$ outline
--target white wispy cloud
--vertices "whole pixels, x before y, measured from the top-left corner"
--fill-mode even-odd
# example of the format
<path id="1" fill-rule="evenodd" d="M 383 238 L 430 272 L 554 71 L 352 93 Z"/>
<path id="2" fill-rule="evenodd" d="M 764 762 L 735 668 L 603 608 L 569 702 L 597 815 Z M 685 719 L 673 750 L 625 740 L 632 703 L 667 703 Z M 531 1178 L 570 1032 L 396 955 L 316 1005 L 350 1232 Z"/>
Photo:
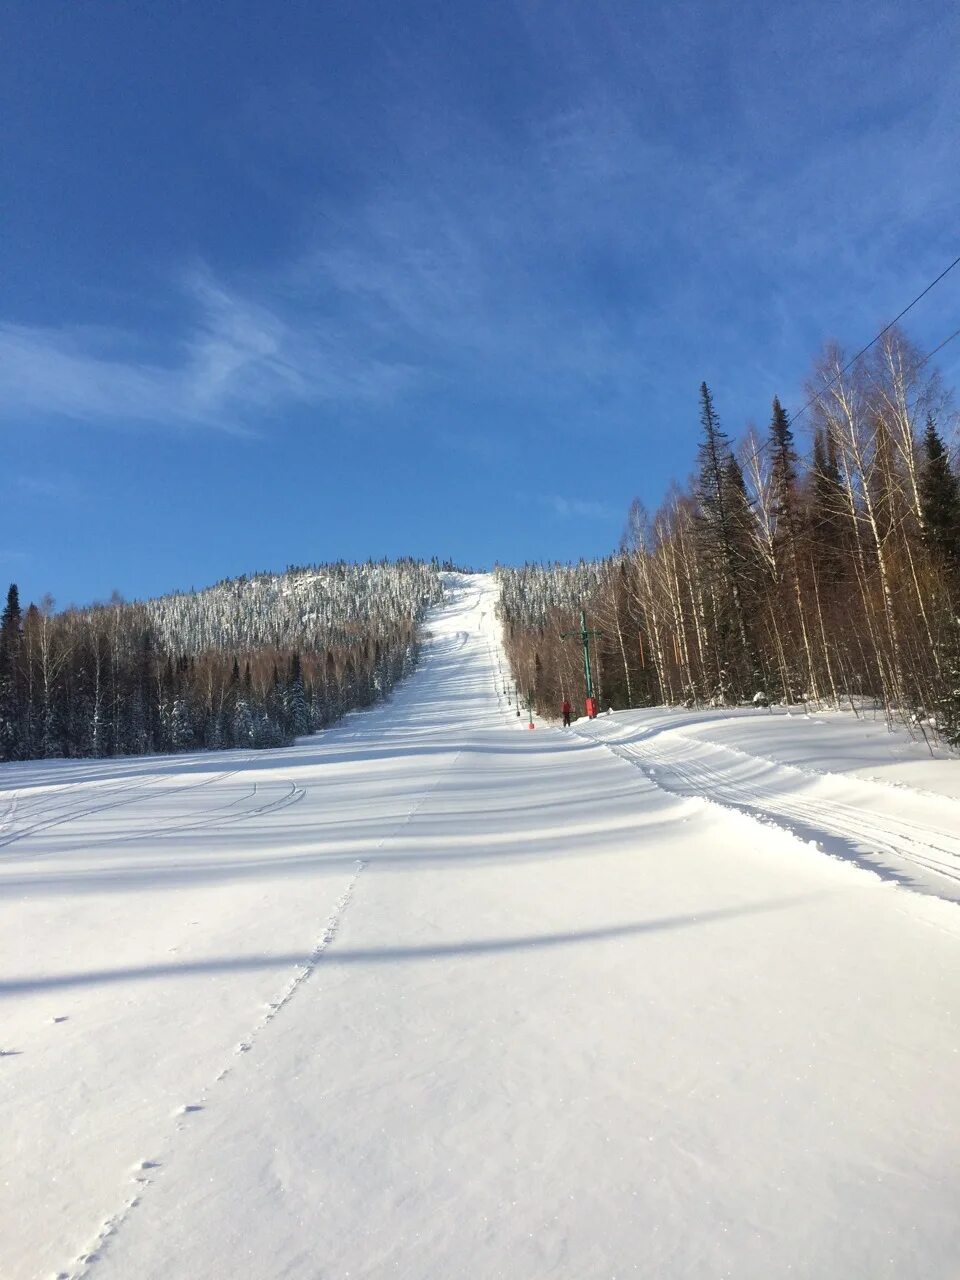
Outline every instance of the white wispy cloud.
<path id="1" fill-rule="evenodd" d="M 0 417 L 14 421 L 29 413 L 81 422 L 211 428 L 236 434 L 249 434 L 261 420 L 294 403 L 376 402 L 392 396 L 409 378 L 403 365 L 355 354 L 331 325 L 306 317 L 285 316 L 271 302 L 252 299 L 226 287 L 205 271 L 194 271 L 181 282 L 195 314 L 189 329 L 173 342 L 174 357 L 143 356 L 141 335 L 89 326 L 39 327 L 0 322 Z"/>
<path id="2" fill-rule="evenodd" d="M 25 498 L 34 499 L 63 500 L 73 496 L 75 492 L 75 486 L 69 478 L 58 476 L 19 475 L 14 477 L 13 484 L 14 490 Z"/>
<path id="3" fill-rule="evenodd" d="M 555 495 L 538 495 L 537 500 L 540 505 L 548 509 L 556 516 L 562 519 L 582 519 L 606 521 L 623 519 L 623 512 L 620 506 L 600 501 L 571 498 Z M 525 499 L 526 495 L 519 495 Z"/>

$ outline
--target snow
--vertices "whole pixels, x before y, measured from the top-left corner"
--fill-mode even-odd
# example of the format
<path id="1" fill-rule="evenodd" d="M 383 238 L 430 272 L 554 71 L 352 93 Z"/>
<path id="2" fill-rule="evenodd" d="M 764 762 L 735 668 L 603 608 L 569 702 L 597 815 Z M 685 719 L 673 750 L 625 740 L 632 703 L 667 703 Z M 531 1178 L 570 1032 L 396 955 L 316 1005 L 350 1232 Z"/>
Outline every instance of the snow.
<path id="1" fill-rule="evenodd" d="M 955 1277 L 960 1256 L 960 1126 L 957 1115 L 960 907 L 956 902 L 957 762 L 924 758 L 881 726 L 843 716 L 643 711 L 531 731 L 496 689 L 498 650 L 492 579 L 450 576 L 447 604 L 433 615 L 422 669 L 385 705 L 286 750 L 94 762 L 41 762 L 0 769 L 0 1116 L 0 1274 L 7 1277 L 413 1278 L 488 1277 L 826 1278 Z"/>
<path id="2" fill-rule="evenodd" d="M 610 751 L 638 768 L 659 787 L 675 795 L 708 800 L 785 828 L 816 847 L 922 892 L 960 903 L 960 762 L 955 755 L 913 741 L 904 730 L 890 730 L 881 718 L 857 718 L 849 712 L 804 713 L 784 710 L 713 710 L 681 711 L 659 708 L 576 722 L 575 731 L 590 741 L 603 742 Z"/>

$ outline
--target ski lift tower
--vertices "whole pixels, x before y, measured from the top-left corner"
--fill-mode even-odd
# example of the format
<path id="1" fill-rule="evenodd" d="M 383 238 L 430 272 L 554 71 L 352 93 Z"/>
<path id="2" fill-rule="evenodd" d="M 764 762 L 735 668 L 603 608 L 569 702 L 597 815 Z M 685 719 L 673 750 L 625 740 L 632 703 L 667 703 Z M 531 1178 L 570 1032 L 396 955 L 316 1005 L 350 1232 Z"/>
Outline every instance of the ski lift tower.
<path id="1" fill-rule="evenodd" d="M 585 610 L 581 608 L 581 623 L 579 631 L 569 631 L 561 633 L 561 638 L 579 637 L 582 643 L 586 692 L 586 700 L 585 707 L 587 716 L 591 719 L 596 718 L 597 712 L 596 698 L 594 698 L 589 648 L 590 639 L 601 636 L 604 632 L 597 630 L 588 630 L 587 625 Z"/>

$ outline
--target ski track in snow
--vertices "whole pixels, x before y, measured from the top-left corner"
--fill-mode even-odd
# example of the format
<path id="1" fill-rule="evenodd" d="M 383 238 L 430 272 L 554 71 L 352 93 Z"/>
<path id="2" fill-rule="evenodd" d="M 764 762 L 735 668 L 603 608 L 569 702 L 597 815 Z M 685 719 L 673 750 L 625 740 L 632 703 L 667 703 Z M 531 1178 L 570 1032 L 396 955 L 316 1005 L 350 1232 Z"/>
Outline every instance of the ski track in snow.
<path id="1" fill-rule="evenodd" d="M 4 821 L 0 825 L 0 849 L 31 836 L 118 809 L 126 810 L 170 798 L 184 792 L 215 791 L 244 771 L 242 767 L 205 776 L 194 782 L 172 787 L 162 786 L 163 774 L 142 777 L 118 787 L 106 789 L 103 795 L 105 802 L 92 804 L 87 800 L 78 807 L 68 799 L 50 812 L 49 802 L 43 797 L 37 799 L 35 808 L 24 815 L 29 825 L 18 827 L 4 835 L 3 831 L 18 804 L 16 792 Z M 98 836 L 98 847 L 169 837 L 201 830 L 219 830 L 226 826 L 277 812 L 301 801 L 307 793 L 305 788 L 286 778 L 268 783 L 252 782 L 247 794 L 204 807 L 204 816 L 188 822 L 150 823 L 140 831 L 128 829 L 114 837 Z M 246 806 L 236 814 L 223 816 L 225 811 L 251 800 L 258 800 L 261 790 L 269 789 L 281 793 L 265 802 Z M 42 809 L 45 818 L 34 823 L 29 820 Z M 73 785 L 84 788 L 90 784 L 78 783 Z"/>
<path id="2" fill-rule="evenodd" d="M 78 809 L 70 805 L 69 799 L 62 805 L 54 804 L 52 815 L 46 799 L 38 798 L 37 807 L 42 808 L 46 816 L 42 820 L 15 830 L 0 840 L 0 848 L 8 846 L 29 836 L 72 822 L 77 822 L 113 809 L 142 803 L 161 794 L 164 799 L 182 792 L 198 790 L 224 782 L 238 773 L 238 768 L 205 777 L 197 781 L 170 788 L 163 788 L 158 785 L 162 780 L 162 774 L 138 778 L 128 783 L 106 790 L 107 802 L 102 804 L 86 804 Z M 145 788 L 151 793 L 144 797 Z"/>
<path id="3" fill-rule="evenodd" d="M 960 807 L 960 801 L 934 793 L 920 793 L 928 805 L 956 813 L 956 826 L 949 830 L 886 813 L 881 816 L 862 807 L 823 794 L 824 789 L 849 787 L 849 782 L 833 772 L 806 769 L 689 736 L 675 729 L 645 733 L 625 742 L 608 740 L 602 720 L 573 730 L 582 740 L 598 744 L 642 772 L 648 780 L 669 794 L 698 799 L 741 813 L 764 825 L 778 826 L 830 856 L 840 857 L 900 886 L 960 903 Z M 857 778 L 857 788 L 899 792 L 902 800 L 913 788 Z M 820 782 L 809 800 L 790 794 L 806 778 Z M 746 765 L 753 769 L 749 783 L 736 782 L 737 768 Z M 926 873 L 922 882 L 909 875 L 911 866 Z"/>

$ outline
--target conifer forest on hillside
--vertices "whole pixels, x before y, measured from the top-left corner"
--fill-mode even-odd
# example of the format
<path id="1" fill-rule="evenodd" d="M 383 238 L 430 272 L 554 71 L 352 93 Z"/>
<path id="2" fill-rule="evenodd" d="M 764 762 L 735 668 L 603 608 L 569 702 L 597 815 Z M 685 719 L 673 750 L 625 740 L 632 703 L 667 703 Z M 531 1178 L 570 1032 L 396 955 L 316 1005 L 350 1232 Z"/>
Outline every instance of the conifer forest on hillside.
<path id="1" fill-rule="evenodd" d="M 55 613 L 48 603 L 22 610 L 16 586 L 11 586 L 0 626 L 0 758 L 8 760 L 50 757 L 107 756 L 229 747 L 282 746 L 384 696 L 415 666 L 418 654 L 418 624 L 426 609 L 443 597 L 438 565 L 403 559 L 395 563 L 321 565 L 223 582 L 206 590 L 171 595 L 133 605 L 121 602 Z"/>
<path id="2" fill-rule="evenodd" d="M 810 379 L 804 441 L 776 398 L 765 434 L 751 430 L 739 448 L 733 447 L 707 385 L 700 388 L 700 441 L 696 475 L 687 488 L 676 488 L 653 513 L 634 503 L 620 551 L 602 562 L 499 569 L 506 647 L 517 682 L 541 713 L 555 715 L 564 697 L 579 702 L 585 688 L 580 644 L 560 634 L 578 627 L 581 606 L 600 635 L 592 641 L 596 690 L 601 708 L 669 704 L 855 702 L 866 698 L 957 745 L 960 735 L 960 487 L 948 443 L 956 440 L 956 417 L 937 373 L 900 331 L 891 329 L 874 349 L 847 369 L 840 349 L 829 348 Z"/>

